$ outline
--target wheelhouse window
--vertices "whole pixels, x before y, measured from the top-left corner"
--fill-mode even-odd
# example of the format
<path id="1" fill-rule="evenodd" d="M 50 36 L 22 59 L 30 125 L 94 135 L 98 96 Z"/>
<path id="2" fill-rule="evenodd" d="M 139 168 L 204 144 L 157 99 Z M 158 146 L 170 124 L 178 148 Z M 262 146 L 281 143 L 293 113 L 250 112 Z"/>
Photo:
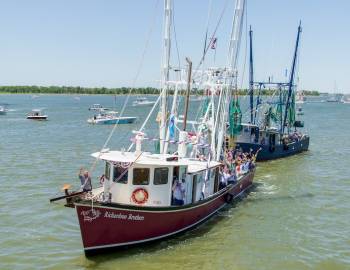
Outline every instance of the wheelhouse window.
<path id="1" fill-rule="evenodd" d="M 128 180 L 128 170 L 127 168 L 117 167 L 119 166 L 114 166 L 114 168 L 113 181 L 117 183 L 127 184 Z"/>
<path id="2" fill-rule="evenodd" d="M 133 171 L 133 185 L 147 185 L 149 184 L 149 180 L 150 170 L 149 168 L 134 168 Z"/>
<path id="3" fill-rule="evenodd" d="M 153 180 L 154 185 L 158 185 L 167 184 L 168 182 L 168 177 L 169 169 L 166 167 L 162 168 L 155 168 L 154 171 L 154 182 Z"/>
<path id="4" fill-rule="evenodd" d="M 110 176 L 111 166 L 109 162 L 106 162 L 105 171 L 104 175 L 105 179 L 109 180 L 110 178 Z"/>

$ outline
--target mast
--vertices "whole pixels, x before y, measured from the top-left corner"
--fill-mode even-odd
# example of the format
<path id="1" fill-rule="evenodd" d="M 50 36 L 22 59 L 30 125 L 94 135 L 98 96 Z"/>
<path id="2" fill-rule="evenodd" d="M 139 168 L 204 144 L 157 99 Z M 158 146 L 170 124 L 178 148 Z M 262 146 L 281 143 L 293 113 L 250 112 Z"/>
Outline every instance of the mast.
<path id="1" fill-rule="evenodd" d="M 249 37 L 250 39 L 250 49 L 249 64 L 250 62 L 249 69 L 249 85 L 250 103 L 250 110 L 251 124 L 253 124 L 253 114 L 254 108 L 253 110 L 254 102 L 254 81 L 253 58 L 253 43 L 252 38 L 253 32 L 250 25 Z"/>
<path id="2" fill-rule="evenodd" d="M 237 79 L 237 66 L 241 37 L 243 22 L 243 18 L 245 6 L 245 0 L 236 0 L 233 18 L 229 46 L 227 69 L 225 73 L 225 85 L 220 93 L 220 99 L 218 99 L 222 101 L 218 109 L 218 117 L 214 120 L 216 120 L 215 129 L 214 131 L 218 134 L 217 138 L 216 153 L 214 153 L 214 160 L 220 160 L 220 155 L 222 151 L 223 142 L 226 135 L 227 130 L 226 126 L 228 118 L 228 112 L 233 86 L 236 85 Z"/>
<path id="3" fill-rule="evenodd" d="M 237 66 L 238 56 L 240 45 L 243 22 L 243 17 L 245 6 L 245 0 L 236 0 L 234 15 L 233 19 L 229 46 L 229 61 L 228 66 L 232 68 L 232 69 L 236 69 Z"/>
<path id="4" fill-rule="evenodd" d="M 188 71 L 187 86 L 186 97 L 185 104 L 185 108 L 183 124 L 183 131 L 186 131 L 187 118 L 188 112 L 189 98 L 191 86 L 192 61 L 188 58 L 186 56 L 186 60 L 189 66 L 188 67 Z"/>
<path id="5" fill-rule="evenodd" d="M 300 35 L 302 31 L 301 25 L 301 21 L 298 28 L 298 31 L 295 48 L 293 60 L 292 65 L 291 73 L 289 82 L 288 87 L 288 94 L 286 106 L 284 116 L 282 131 L 283 134 L 284 132 L 288 114 L 288 110 L 290 106 L 291 101 L 290 101 L 293 90 L 293 86 L 295 73 L 296 63 L 297 59 Z"/>
<path id="6" fill-rule="evenodd" d="M 162 75 L 162 79 L 161 84 L 162 88 L 160 106 L 161 119 L 160 120 L 160 153 L 163 153 L 164 149 L 165 138 L 167 121 L 167 94 L 169 77 L 170 61 L 171 36 L 171 26 L 172 20 L 171 22 L 172 12 L 172 0 L 164 0 L 164 29 L 163 50 Z"/>

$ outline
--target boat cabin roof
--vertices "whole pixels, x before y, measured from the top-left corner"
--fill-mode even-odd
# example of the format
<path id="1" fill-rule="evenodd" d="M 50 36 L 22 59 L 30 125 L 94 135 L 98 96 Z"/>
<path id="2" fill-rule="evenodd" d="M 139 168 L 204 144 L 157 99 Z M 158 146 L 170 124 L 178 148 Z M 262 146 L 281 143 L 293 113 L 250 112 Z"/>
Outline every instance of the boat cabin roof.
<path id="1" fill-rule="evenodd" d="M 42 112 L 42 109 L 32 109 L 32 112 Z"/>
<path id="2" fill-rule="evenodd" d="M 221 164 L 220 162 L 212 161 L 209 162 L 196 159 L 186 158 L 180 158 L 176 155 L 164 154 L 153 154 L 149 152 L 143 152 L 140 156 L 135 152 L 110 151 L 106 152 L 97 152 L 90 155 L 101 160 L 113 162 L 134 163 L 135 165 L 164 166 L 188 166 L 187 172 L 190 174 L 196 173 L 207 169 L 208 168 L 214 168 L 220 166 Z"/>

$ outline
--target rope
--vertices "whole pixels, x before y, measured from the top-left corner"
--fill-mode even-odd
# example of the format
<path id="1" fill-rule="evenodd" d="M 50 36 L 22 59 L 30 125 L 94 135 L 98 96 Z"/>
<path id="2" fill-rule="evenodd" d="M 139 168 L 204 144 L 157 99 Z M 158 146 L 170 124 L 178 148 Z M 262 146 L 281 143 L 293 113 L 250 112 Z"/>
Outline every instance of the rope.
<path id="1" fill-rule="evenodd" d="M 175 24 L 175 13 L 174 2 L 172 2 L 173 6 L 172 18 L 173 26 L 174 35 L 175 45 L 177 53 L 178 63 L 178 69 L 182 68 L 181 67 L 181 64 L 179 52 L 177 38 Z M 180 73 L 180 81 L 181 79 L 181 71 Z"/>

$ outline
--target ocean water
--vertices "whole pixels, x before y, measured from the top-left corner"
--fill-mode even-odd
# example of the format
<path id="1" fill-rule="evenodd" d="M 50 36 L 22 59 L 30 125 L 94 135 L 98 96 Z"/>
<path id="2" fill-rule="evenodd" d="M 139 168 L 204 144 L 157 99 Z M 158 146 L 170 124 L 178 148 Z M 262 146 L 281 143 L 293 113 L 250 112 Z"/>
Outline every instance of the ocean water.
<path id="1" fill-rule="evenodd" d="M 285 159 L 262 163 L 258 165 L 254 186 L 246 196 L 199 227 L 176 237 L 149 245 L 89 258 L 84 256 L 78 223 L 75 211 L 64 207 L 61 203 L 50 204 L 49 199 L 59 193 L 62 185 L 69 182 L 78 187 L 77 173 L 80 167 L 91 168 L 93 161 L 90 154 L 100 149 L 111 131 L 111 126 L 89 126 L 85 120 L 92 115 L 87 109 L 93 102 L 120 109 L 126 97 L 120 97 L 102 96 L 44 95 L 34 98 L 30 95 L 0 95 L 0 103 L 5 103 L 10 110 L 6 116 L 0 116 L 0 185 L 1 189 L 0 208 L 0 269 L 221 269 L 350 269 L 350 105 L 321 102 L 317 98 L 304 105 L 304 119 L 311 139 L 310 151 Z M 149 109 L 128 107 L 125 114 L 140 117 L 136 124 L 119 126 L 109 144 L 111 149 L 126 147 L 130 143 L 131 131 L 139 128 Z M 44 108 L 50 119 L 45 122 L 37 122 L 25 119 L 26 113 L 34 108 Z M 153 115 L 147 128 L 150 136 L 156 135 L 157 124 Z M 101 163 L 94 170 L 94 181 L 101 173 Z M 195 115 L 199 105 L 193 104 L 191 114 Z M 153 149 L 150 143 L 144 146 Z"/>

